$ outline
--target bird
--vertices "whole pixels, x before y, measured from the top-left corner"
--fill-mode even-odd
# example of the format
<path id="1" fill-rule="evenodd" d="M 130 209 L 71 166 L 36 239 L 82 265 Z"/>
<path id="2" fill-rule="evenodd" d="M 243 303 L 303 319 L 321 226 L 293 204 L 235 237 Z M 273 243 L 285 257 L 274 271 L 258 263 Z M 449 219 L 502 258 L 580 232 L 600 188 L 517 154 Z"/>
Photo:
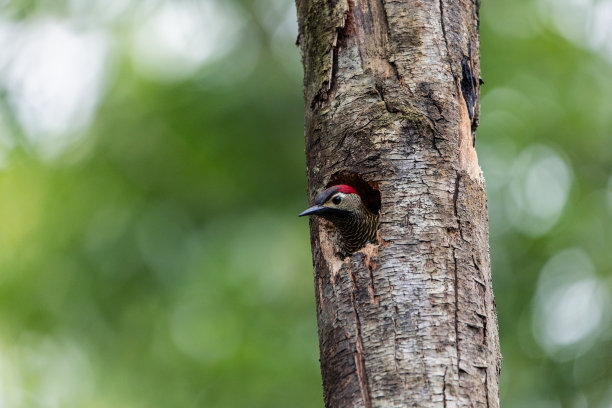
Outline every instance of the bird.
<path id="1" fill-rule="evenodd" d="M 345 252 L 350 255 L 365 246 L 367 242 L 376 242 L 376 237 L 378 226 L 379 217 L 377 213 L 370 211 L 363 202 L 360 196 L 354 188 L 348 185 L 341 184 L 329 187 L 317 195 L 314 205 L 299 214 L 299 216 L 319 216 L 332 222 L 338 229 L 343 240 Z"/>

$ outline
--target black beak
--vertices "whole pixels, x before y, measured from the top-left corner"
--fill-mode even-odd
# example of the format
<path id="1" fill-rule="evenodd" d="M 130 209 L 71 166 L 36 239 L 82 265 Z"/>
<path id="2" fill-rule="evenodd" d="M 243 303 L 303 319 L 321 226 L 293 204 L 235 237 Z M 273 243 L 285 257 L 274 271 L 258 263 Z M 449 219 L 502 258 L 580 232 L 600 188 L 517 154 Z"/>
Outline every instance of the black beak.
<path id="1" fill-rule="evenodd" d="M 303 216 L 312 215 L 318 215 L 328 210 L 328 208 L 323 206 L 317 205 L 315 205 L 307 209 L 298 215 L 299 217 Z"/>

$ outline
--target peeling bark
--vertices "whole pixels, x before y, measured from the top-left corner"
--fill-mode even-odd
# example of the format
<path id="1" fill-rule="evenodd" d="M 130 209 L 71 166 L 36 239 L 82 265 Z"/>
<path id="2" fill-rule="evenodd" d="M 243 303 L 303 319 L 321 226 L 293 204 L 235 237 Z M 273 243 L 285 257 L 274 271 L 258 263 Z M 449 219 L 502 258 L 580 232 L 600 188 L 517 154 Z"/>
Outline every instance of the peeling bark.
<path id="1" fill-rule="evenodd" d="M 480 79 L 477 1 L 441 0 L 296 0 L 304 69 L 305 123 L 308 184 L 310 201 L 329 184 L 361 178 L 380 193 L 380 225 L 378 246 L 370 244 L 350 257 L 342 258 L 337 233 L 331 224 L 316 218 L 311 219 L 311 237 L 325 407 L 498 407 L 498 378 L 501 362 L 489 259 L 486 189 L 474 147 L 474 133 L 478 125 Z"/>

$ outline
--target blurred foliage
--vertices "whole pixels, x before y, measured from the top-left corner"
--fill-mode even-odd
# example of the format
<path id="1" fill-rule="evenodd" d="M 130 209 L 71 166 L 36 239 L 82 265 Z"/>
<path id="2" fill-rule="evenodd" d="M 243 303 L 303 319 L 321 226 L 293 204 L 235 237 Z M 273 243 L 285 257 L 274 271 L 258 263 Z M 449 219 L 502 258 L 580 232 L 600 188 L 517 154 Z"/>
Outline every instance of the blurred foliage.
<path id="1" fill-rule="evenodd" d="M 295 216 L 306 205 L 300 60 L 295 45 L 295 12 L 292 0 L 183 0 L 177 1 L 27 0 L 5 2 L 0 17 L 0 43 L 6 51 L 0 62 L 0 196 L 0 405 L 10 407 L 321 407 L 322 402 L 308 232 L 305 222 Z M 490 0 L 482 5 L 481 21 L 483 89 L 477 148 L 489 190 L 492 265 L 504 362 L 501 379 L 502 407 L 609 407 L 612 402 L 612 277 L 612 150 L 609 145 L 612 122 L 612 52 L 606 46 L 612 24 L 611 2 L 528 0 L 509 2 Z M 29 52 L 34 45 L 49 39 L 50 54 Z M 60 63 L 73 64 L 83 54 L 80 69 L 67 70 Z M 61 48 L 79 51 L 62 58 Z M 219 17 L 225 26 L 210 23 Z"/>

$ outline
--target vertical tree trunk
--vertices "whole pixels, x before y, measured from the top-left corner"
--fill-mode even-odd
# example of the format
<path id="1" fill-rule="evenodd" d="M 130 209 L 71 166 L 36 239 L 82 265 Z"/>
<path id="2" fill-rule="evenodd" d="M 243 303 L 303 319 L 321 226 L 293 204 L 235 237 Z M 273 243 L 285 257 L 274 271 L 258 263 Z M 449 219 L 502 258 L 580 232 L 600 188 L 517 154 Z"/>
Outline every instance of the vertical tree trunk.
<path id="1" fill-rule="evenodd" d="M 474 132 L 478 123 L 480 78 L 477 0 L 296 0 L 304 68 L 307 169 L 310 203 L 324 187 L 342 182 L 354 185 L 374 209 L 380 205 L 379 245 L 371 245 L 347 258 L 340 257 L 337 237 L 332 225 L 315 218 L 310 222 L 325 407 L 498 407 L 498 376 L 501 362 L 495 306 L 493 298 L 489 258 L 486 190 L 474 147 Z"/>

